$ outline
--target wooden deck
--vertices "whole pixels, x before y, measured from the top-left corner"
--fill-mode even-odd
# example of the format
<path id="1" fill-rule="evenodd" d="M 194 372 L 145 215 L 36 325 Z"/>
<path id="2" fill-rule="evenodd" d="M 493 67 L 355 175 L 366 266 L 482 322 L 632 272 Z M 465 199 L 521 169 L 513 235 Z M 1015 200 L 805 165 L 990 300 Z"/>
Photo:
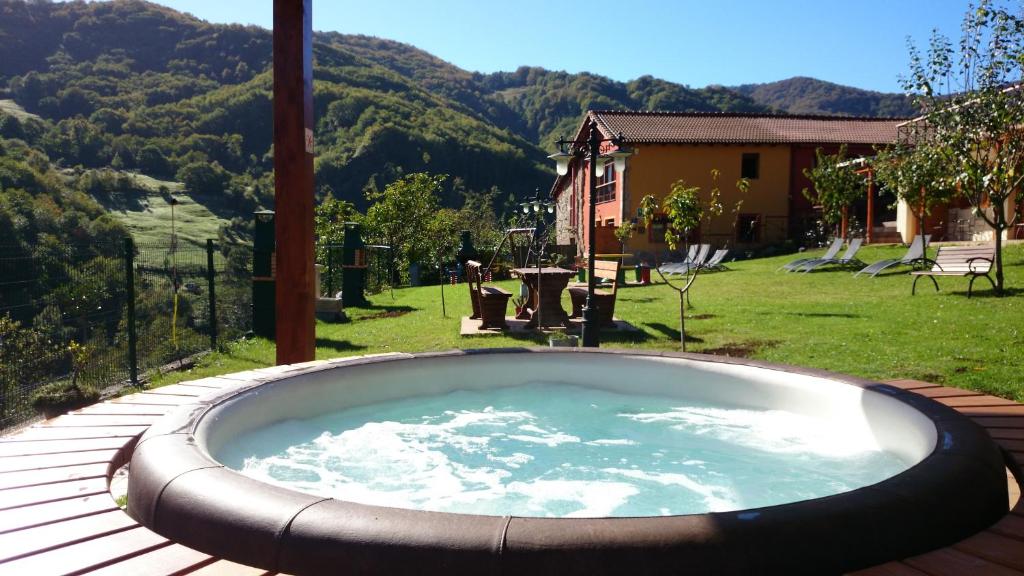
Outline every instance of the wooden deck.
<path id="1" fill-rule="evenodd" d="M 146 576 L 194 575 L 199 576 L 257 576 L 271 573 L 206 555 L 170 541 L 137 524 L 116 505 L 108 489 L 111 475 L 128 460 L 137 437 L 154 421 L 177 405 L 233 381 L 212 378 L 134 394 L 99 404 L 42 423 L 0 440 L 0 574 L 43 576 L 53 574 L 98 574 Z M 1024 575 L 1024 502 L 1020 498 L 1020 466 L 1024 461 L 1024 406 L 988 395 L 911 380 L 897 380 L 889 383 L 934 399 L 955 408 L 981 424 L 1004 449 L 1007 456 L 1010 513 L 995 525 L 950 547 L 857 572 L 856 576 L 997 576 Z"/>

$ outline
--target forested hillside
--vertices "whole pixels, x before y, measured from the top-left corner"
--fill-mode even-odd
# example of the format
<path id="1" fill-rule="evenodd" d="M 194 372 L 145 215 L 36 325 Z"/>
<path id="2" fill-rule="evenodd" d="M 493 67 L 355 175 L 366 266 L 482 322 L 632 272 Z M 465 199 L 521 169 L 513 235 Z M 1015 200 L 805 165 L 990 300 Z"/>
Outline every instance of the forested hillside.
<path id="1" fill-rule="evenodd" d="M 92 3 L 0 0 L 0 98 L 14 101 L 0 110 L 3 137 L 18 140 L 42 161 L 62 169 L 77 169 L 63 184 L 85 192 L 79 176 L 102 167 L 180 182 L 192 197 L 219 197 L 245 219 L 253 208 L 272 206 L 271 32 L 265 29 L 233 25 L 213 25 L 161 6 L 137 0 Z M 331 193 L 365 211 L 367 190 L 380 190 L 406 173 L 425 172 L 451 174 L 441 198 L 443 205 L 459 207 L 463 190 L 485 192 L 507 205 L 550 184 L 553 173 L 545 158 L 557 137 L 572 135 L 586 109 L 611 108 L 762 112 L 783 111 L 905 115 L 894 97 L 804 80 L 799 91 L 791 81 L 736 90 L 720 87 L 696 89 L 646 76 L 624 83 L 588 73 L 572 74 L 525 66 L 513 72 L 482 74 L 465 71 L 411 46 L 370 37 L 321 32 L 314 41 L 317 193 Z M 28 187 L 27 194 L 46 192 Z"/>
<path id="2" fill-rule="evenodd" d="M 902 94 L 890 94 L 859 89 L 805 77 L 795 77 L 786 80 L 762 84 L 748 84 L 735 87 L 734 90 L 751 98 L 760 104 L 795 114 L 814 114 L 893 117 L 911 117 L 918 113 L 910 97 Z"/>

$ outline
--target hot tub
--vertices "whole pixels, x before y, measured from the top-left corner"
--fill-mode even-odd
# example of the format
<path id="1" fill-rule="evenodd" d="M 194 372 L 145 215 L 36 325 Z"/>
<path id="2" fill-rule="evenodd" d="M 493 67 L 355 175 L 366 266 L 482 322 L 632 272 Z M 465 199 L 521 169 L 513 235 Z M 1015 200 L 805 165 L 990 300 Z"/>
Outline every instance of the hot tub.
<path id="1" fill-rule="evenodd" d="M 836 573 L 853 570 L 947 545 L 990 525 L 1006 512 L 1006 483 L 1001 453 L 980 428 L 945 406 L 890 386 L 814 370 L 688 354 L 562 349 L 515 349 L 356 358 L 230 376 L 238 383 L 189 405 L 157 423 L 140 439 L 131 462 L 128 514 L 165 537 L 213 555 L 287 574 L 364 573 L 549 574 L 648 573 Z M 816 448 L 835 442 L 838 452 L 877 450 L 884 460 L 877 470 L 861 473 L 858 462 L 834 464 L 833 478 L 785 493 L 785 459 L 757 477 L 763 451 L 756 426 L 737 442 L 755 443 L 754 450 L 726 458 L 751 463 L 755 474 L 726 498 L 691 478 L 691 469 L 722 476 L 715 464 L 686 456 L 689 445 L 673 446 L 658 428 L 658 450 L 632 439 L 633 432 L 578 431 L 558 422 L 559 408 L 543 422 L 497 419 L 476 442 L 525 441 L 505 454 L 496 446 L 483 454 L 494 461 L 484 469 L 499 478 L 563 440 L 585 461 L 561 465 L 613 475 L 596 481 L 598 496 L 620 495 L 605 507 L 562 502 L 552 509 L 542 508 L 515 489 L 492 478 L 484 483 L 517 496 L 508 501 L 468 499 L 486 513 L 460 513 L 459 498 L 396 498 L 347 483 L 309 483 L 329 472 L 288 466 L 275 477 L 259 475 L 268 467 L 259 459 L 342 439 L 384 442 L 361 418 L 390 406 L 443 405 L 461 400 L 483 407 L 491 397 L 507 398 L 527 382 L 567 387 L 570 400 L 581 393 L 581 415 L 606 403 L 613 418 L 693 428 L 693 415 L 701 417 L 696 434 L 714 437 L 721 411 L 773 423 L 808 420 Z M 370 467 L 370 482 L 403 487 L 403 467 Z M 344 414 L 342 429 L 307 432 L 308 423 L 330 421 L 333 413 Z M 349 475 L 368 475 L 348 451 L 340 453 L 342 470 Z M 687 487 L 706 498 L 707 512 L 682 501 Z M 526 393 L 556 403 L 553 388 L 525 388 Z M 614 461 L 596 467 L 602 445 L 614 445 Z M 643 506 L 631 507 L 622 499 L 644 489 Z M 629 488 L 636 478 L 664 488 Z M 543 479 L 560 474 L 562 468 L 543 469 Z M 456 410 L 455 416 L 487 414 L 483 411 Z M 760 492 L 781 496 L 779 500 L 762 500 Z M 509 408 L 507 412 L 521 419 L 526 412 Z M 421 422 L 436 423 L 438 415 L 427 415 Z M 377 478 L 395 468 L 396 478 Z M 659 472 L 636 467 L 641 460 Z M 281 438 L 298 427 L 296 439 Z"/>

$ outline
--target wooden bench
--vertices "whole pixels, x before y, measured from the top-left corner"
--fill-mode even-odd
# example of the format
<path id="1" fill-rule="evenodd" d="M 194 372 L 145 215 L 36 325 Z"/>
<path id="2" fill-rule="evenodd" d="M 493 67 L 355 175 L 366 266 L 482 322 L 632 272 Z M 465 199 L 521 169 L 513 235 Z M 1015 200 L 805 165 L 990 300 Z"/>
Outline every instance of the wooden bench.
<path id="1" fill-rule="evenodd" d="M 507 304 L 512 295 L 512 293 L 497 287 L 482 285 L 481 265 L 478 261 L 469 260 L 466 264 L 467 277 L 473 310 L 472 318 L 481 320 L 481 329 L 496 328 L 505 329 L 509 328 L 505 318 Z"/>
<path id="2" fill-rule="evenodd" d="M 610 290 L 607 283 L 602 283 L 600 289 L 595 288 L 594 297 L 594 303 L 597 308 L 600 325 L 609 326 L 615 325 L 613 320 L 620 263 L 615 261 L 594 260 L 594 278 L 610 280 Z M 587 295 L 587 284 L 574 284 L 568 290 L 572 304 L 572 313 L 570 317 L 577 318 L 582 315 L 582 310 L 586 303 Z"/>
<path id="3" fill-rule="evenodd" d="M 912 295 L 916 294 L 916 283 L 922 277 L 927 277 L 933 282 L 936 292 L 940 289 L 934 276 L 970 276 L 970 281 L 968 289 L 968 299 L 971 295 L 974 281 L 979 277 L 986 277 L 995 289 L 995 283 L 989 274 L 995 255 L 993 246 L 941 246 L 938 250 L 931 269 L 910 272 L 915 277 L 912 287 Z"/>

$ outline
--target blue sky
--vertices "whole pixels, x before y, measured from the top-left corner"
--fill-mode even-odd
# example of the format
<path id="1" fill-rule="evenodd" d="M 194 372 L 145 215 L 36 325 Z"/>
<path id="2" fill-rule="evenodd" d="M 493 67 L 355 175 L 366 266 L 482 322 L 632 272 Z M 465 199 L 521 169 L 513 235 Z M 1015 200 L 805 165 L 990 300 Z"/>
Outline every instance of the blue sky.
<path id="1" fill-rule="evenodd" d="M 900 91 L 898 77 L 907 66 L 906 36 L 924 46 L 933 27 L 956 39 L 966 0 L 726 0 L 518 0 L 514 2 L 490 0 L 314 0 L 314 29 L 371 35 L 409 43 L 468 70 L 490 72 L 530 65 L 573 72 L 588 71 L 624 81 L 647 74 L 696 87 L 770 81 L 804 75 L 873 90 Z M 272 0 L 158 0 L 163 4 L 213 22 L 236 22 L 271 27 Z M 586 27 L 592 31 L 586 42 L 581 33 Z"/>

